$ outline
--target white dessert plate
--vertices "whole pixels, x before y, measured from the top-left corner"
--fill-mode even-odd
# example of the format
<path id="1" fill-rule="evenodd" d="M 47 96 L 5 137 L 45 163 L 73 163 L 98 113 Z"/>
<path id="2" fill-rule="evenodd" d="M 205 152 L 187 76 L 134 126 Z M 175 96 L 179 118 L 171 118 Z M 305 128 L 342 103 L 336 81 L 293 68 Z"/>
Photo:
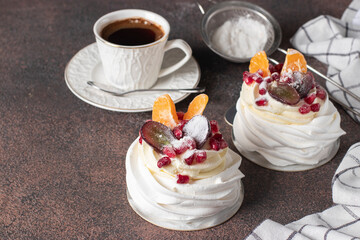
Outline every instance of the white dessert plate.
<path id="1" fill-rule="evenodd" d="M 232 134 L 232 140 L 236 148 L 239 150 L 240 154 L 250 161 L 262 167 L 269 169 L 278 171 L 291 172 L 304 171 L 314 169 L 323 165 L 330 161 L 335 156 L 338 151 L 340 144 L 340 139 L 337 140 L 335 145 L 328 157 L 322 160 L 318 163 L 313 165 L 308 165 L 296 164 L 285 166 L 280 166 L 274 165 L 272 164 L 268 161 L 260 154 L 258 152 L 240 151 L 237 145 L 235 139 L 233 131 Z"/>
<path id="2" fill-rule="evenodd" d="M 116 97 L 104 92 L 95 89 L 87 84 L 87 81 L 92 81 L 107 84 L 105 78 L 96 42 L 87 46 L 76 53 L 66 66 L 64 75 L 67 86 L 72 92 L 76 96 L 85 102 L 92 105 L 103 109 L 121 112 L 143 112 L 152 110 L 153 103 L 157 97 L 164 94 L 164 92 L 142 92 L 130 94 L 120 97 Z M 170 75 L 158 79 L 153 88 L 193 88 L 197 86 L 200 80 L 200 69 L 198 64 L 192 56 L 191 59 L 182 67 Z M 174 49 L 164 54 L 163 67 L 169 66 L 177 62 L 183 57 L 181 49 Z M 184 99 L 191 93 L 168 92 L 175 104 Z"/>

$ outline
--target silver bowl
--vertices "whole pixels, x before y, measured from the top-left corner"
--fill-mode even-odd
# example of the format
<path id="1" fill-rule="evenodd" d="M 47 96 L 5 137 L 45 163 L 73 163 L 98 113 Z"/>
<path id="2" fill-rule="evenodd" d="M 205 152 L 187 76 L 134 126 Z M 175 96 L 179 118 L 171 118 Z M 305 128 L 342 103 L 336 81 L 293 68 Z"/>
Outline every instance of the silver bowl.
<path id="1" fill-rule="evenodd" d="M 254 4 L 248 2 L 238 1 L 226 1 L 228 2 L 223 2 L 213 5 L 204 15 L 202 19 L 201 28 L 201 33 L 203 40 L 210 49 L 217 54 L 222 57 L 230 61 L 240 63 L 249 62 L 251 58 L 239 58 L 225 54 L 218 49 L 216 47 L 211 41 L 213 35 L 216 29 L 220 27 L 224 22 L 231 19 L 243 16 L 243 17 L 250 18 L 257 21 L 261 23 L 265 26 L 267 33 L 268 37 L 267 41 L 263 50 L 264 50 L 269 57 L 272 53 L 276 50 L 280 44 L 282 38 L 282 34 L 280 26 L 276 19 L 272 15 L 262 8 Z"/>

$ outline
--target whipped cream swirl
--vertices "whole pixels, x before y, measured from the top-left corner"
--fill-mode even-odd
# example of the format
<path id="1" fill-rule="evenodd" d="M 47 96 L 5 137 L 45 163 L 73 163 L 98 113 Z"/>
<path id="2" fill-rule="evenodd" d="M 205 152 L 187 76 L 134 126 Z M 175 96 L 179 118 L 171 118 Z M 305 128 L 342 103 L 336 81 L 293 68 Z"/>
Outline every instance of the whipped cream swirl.
<path id="1" fill-rule="evenodd" d="M 176 159 L 172 159 L 172 164 L 160 169 L 156 165 L 157 161 L 161 155 L 159 154 L 144 141 L 139 145 L 138 139 L 133 142 L 128 151 L 126 159 L 126 173 L 127 186 L 129 195 L 128 198 L 131 205 L 136 212 L 145 219 L 154 224 L 162 227 L 177 230 L 197 230 L 215 226 L 225 221 L 235 214 L 241 205 L 243 197 L 243 190 L 241 179 L 244 175 L 240 172 L 239 168 L 241 161 L 241 157 L 227 148 L 217 152 L 213 150 L 206 150 L 208 158 L 202 163 L 189 166 L 181 162 L 181 158 Z M 180 184 L 176 183 L 176 174 L 187 174 L 192 178 L 188 184 Z"/>
<path id="2" fill-rule="evenodd" d="M 314 165 L 330 157 L 336 153 L 338 145 L 337 139 L 346 133 L 340 127 L 340 116 L 337 110 L 327 96 L 325 100 L 316 98 L 314 103 L 320 103 L 320 108 L 319 112 L 312 112 L 305 114 L 301 114 L 298 110 L 301 105 L 305 103 L 303 99 L 297 104 L 292 106 L 284 104 L 268 96 L 266 96 L 269 101 L 267 106 L 256 106 L 255 101 L 258 97 L 258 84 L 247 85 L 243 83 L 239 99 L 237 102 L 237 113 L 234 120 L 233 128 L 235 139 L 234 143 L 240 152 L 257 152 L 273 165 L 280 166 L 285 166 L 297 164 L 304 165 Z"/>

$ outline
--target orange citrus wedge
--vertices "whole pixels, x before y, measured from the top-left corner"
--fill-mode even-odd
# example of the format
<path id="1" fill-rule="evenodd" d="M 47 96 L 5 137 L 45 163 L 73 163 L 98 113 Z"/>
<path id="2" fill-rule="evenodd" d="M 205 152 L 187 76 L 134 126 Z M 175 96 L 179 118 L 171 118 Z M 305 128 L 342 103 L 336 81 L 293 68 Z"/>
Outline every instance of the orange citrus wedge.
<path id="1" fill-rule="evenodd" d="M 294 49 L 289 49 L 288 48 L 286 57 L 282 70 L 281 75 L 289 71 L 290 70 L 294 72 L 295 71 L 299 71 L 303 73 L 306 73 L 307 71 L 306 61 L 303 55 L 298 51 Z"/>
<path id="2" fill-rule="evenodd" d="M 258 71 L 258 70 L 262 70 L 263 72 L 263 77 L 270 76 L 269 63 L 265 51 L 261 51 L 257 53 L 251 58 L 249 69 L 250 73 L 254 73 Z"/>
<path id="3" fill-rule="evenodd" d="M 163 124 L 171 128 L 172 129 L 179 123 L 176 111 L 175 105 L 168 93 L 157 98 L 154 103 L 153 107 L 152 116 L 152 120 Z"/>
<path id="4" fill-rule="evenodd" d="M 203 112 L 207 104 L 208 100 L 208 96 L 205 94 L 201 94 L 197 96 L 196 96 L 189 105 L 187 112 L 184 115 L 183 119 L 185 120 L 189 120 L 196 115 L 202 115 Z"/>

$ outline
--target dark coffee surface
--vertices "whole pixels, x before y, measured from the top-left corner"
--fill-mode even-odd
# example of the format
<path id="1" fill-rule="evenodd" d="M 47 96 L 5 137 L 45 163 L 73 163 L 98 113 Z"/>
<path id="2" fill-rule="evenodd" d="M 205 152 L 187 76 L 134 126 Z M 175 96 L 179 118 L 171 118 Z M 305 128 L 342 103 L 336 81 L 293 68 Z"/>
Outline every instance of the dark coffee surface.
<path id="1" fill-rule="evenodd" d="M 120 45 L 131 46 L 142 45 L 151 43 L 157 41 L 165 34 L 160 26 L 145 19 L 141 18 L 130 18 L 123 20 L 114 22 L 108 25 L 102 30 L 101 35 L 104 39 L 112 43 Z"/>
<path id="2" fill-rule="evenodd" d="M 192 0 L 132 0 L 112 1 L 82 0 L 72 1 L 40 0 L 36 1 L 20 0 L 6 1 L 0 0 L 0 32 L 4 37 L 0 38 L 0 90 L 0 239 L 139 239 L 143 240 L 188 239 L 243 239 L 267 217 L 284 225 L 310 214 L 324 210 L 333 205 L 331 194 L 331 180 L 338 166 L 349 147 L 360 140 L 360 126 L 353 121 L 339 105 L 335 104 L 341 116 L 341 126 L 348 133 L 341 137 L 340 149 L 333 160 L 321 167 L 303 172 L 277 172 L 260 167 L 243 158 L 240 168 L 245 175 L 243 180 L 245 192 L 244 202 L 239 211 L 229 221 L 210 229 L 192 232 L 172 231 L 155 226 L 139 217 L 131 208 L 126 198 L 126 176 L 125 161 L 127 150 L 132 142 L 139 136 L 139 129 L 146 120 L 151 118 L 151 112 L 131 113 L 122 113 L 104 110 L 90 105 L 76 97 L 69 89 L 64 80 L 64 70 L 69 60 L 81 49 L 95 41 L 92 28 L 96 20 L 105 14 L 119 9 L 138 8 L 154 11 L 167 19 L 171 26 L 170 39 L 180 38 L 188 42 L 201 69 L 200 86 L 205 86 L 209 101 L 204 113 L 210 119 L 217 120 L 224 138 L 232 149 L 237 152 L 231 140 L 231 127 L 226 124 L 223 117 L 228 107 L 236 103 L 239 96 L 243 71 L 248 70 L 249 63 L 237 64 L 226 61 L 214 53 L 203 43 L 200 33 L 201 13 Z M 320 0 L 316 1 L 292 0 L 255 0 L 251 2 L 259 5 L 270 12 L 278 20 L 283 31 L 282 48 L 292 47 L 289 40 L 302 24 L 325 13 L 339 19 L 351 0 Z M 311 57 L 305 57 L 309 64 L 325 74 L 328 68 Z M 196 94 L 191 95 L 175 105 L 179 111 L 185 111 Z M 284 55 L 276 53 L 270 57 L 284 62 Z"/>

